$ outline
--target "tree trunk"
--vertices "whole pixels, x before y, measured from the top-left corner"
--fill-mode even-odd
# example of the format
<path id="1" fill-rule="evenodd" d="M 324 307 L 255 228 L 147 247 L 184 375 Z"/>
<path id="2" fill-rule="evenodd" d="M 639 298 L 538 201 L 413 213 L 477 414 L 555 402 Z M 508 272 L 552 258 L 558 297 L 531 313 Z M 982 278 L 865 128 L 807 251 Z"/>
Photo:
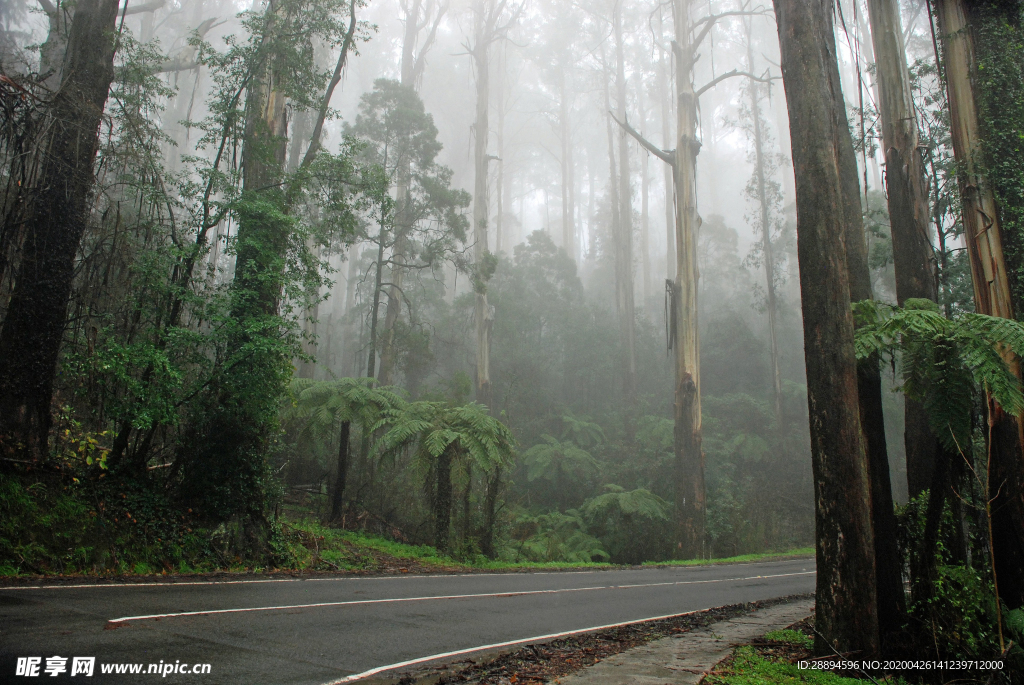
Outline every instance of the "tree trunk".
<path id="1" fill-rule="evenodd" d="M 674 185 L 672 167 L 667 164 L 663 170 L 663 179 L 665 191 L 666 251 L 666 281 L 670 281 L 676 276 L 677 268 L 677 262 L 675 240 L 675 209 L 673 201 Z M 668 75 L 670 71 L 668 51 L 663 51 L 659 60 L 658 67 L 659 94 L 661 101 L 661 123 L 663 144 L 667 146 L 672 137 L 671 130 L 671 102 L 672 94 Z M 662 20 L 659 12 L 659 34 L 661 36 Z"/>
<path id="2" fill-rule="evenodd" d="M 343 498 L 346 485 L 350 447 L 350 435 L 351 421 L 342 421 L 339 438 L 339 446 L 337 462 L 337 471 L 332 498 L 331 520 L 336 521 L 340 519 L 343 513 L 344 502 Z"/>
<path id="3" fill-rule="evenodd" d="M 694 46 L 690 42 L 689 9 L 691 0 L 677 0 L 674 7 L 676 70 L 676 144 L 674 169 L 675 217 L 675 281 L 671 284 L 670 325 L 670 343 L 675 357 L 674 438 L 676 481 L 676 553 L 681 558 L 704 556 L 706 505 L 705 468 L 702 440 L 700 380 L 699 362 L 697 232 L 700 222 L 696 209 L 696 159 L 700 145 L 697 136 L 697 96 L 693 83 Z"/>
<path id="4" fill-rule="evenodd" d="M 366 371 L 366 377 L 375 379 L 377 369 L 376 359 L 377 337 L 377 324 L 379 316 L 380 301 L 382 288 L 382 274 L 384 254 L 384 247 L 386 239 L 384 223 L 382 221 L 378 238 L 378 252 L 375 270 L 374 288 L 370 316 L 370 337 L 368 359 Z"/>
<path id="5" fill-rule="evenodd" d="M 488 248 L 488 185 L 487 180 L 488 162 L 487 147 L 489 132 L 489 50 L 492 39 L 494 8 L 490 0 L 478 0 L 476 11 L 476 42 L 472 51 L 476 75 L 476 120 L 474 128 L 474 165 L 475 175 L 473 201 L 474 261 L 479 270 L 474 285 L 475 290 L 476 368 L 476 401 L 490 409 L 492 402 L 489 356 L 493 314 L 487 298 L 487 280 L 484 276 L 485 265 L 490 255 Z"/>
<path id="6" fill-rule="evenodd" d="M 898 4 L 893 0 L 868 0 L 872 41 L 874 48 L 883 144 L 886 163 L 886 184 L 896 281 L 897 302 L 901 307 L 909 297 L 938 300 L 933 251 L 929 236 L 929 205 L 923 165 L 918 148 L 918 130 L 911 92 Z M 920 402 L 906 398 L 905 403 L 905 444 L 909 495 L 913 498 L 929 487 L 939 444 L 929 427 L 927 414 Z"/>
<path id="7" fill-rule="evenodd" d="M 10 450 L 24 450 L 33 457 L 46 457 L 54 379 L 74 276 L 75 259 L 89 219 L 91 196 L 94 184 L 93 165 L 99 145 L 99 128 L 113 75 L 114 35 L 117 0 L 80 0 L 75 7 L 60 84 L 46 112 L 48 135 L 38 143 L 39 166 L 38 181 L 21 214 L 25 236 L 17 274 L 0 337 L 0 440 Z"/>
<path id="8" fill-rule="evenodd" d="M 564 68 L 560 66 L 558 70 L 560 106 L 559 118 L 561 153 L 560 163 L 561 169 L 562 227 L 562 247 L 571 259 L 575 259 L 575 232 L 572 145 L 569 98 L 569 93 L 566 87 Z"/>
<path id="9" fill-rule="evenodd" d="M 866 454 L 871 496 L 871 522 L 874 541 L 876 597 L 880 647 L 889 648 L 903 623 L 906 602 L 903 589 L 901 565 L 896 543 L 897 531 L 885 432 L 879 357 L 873 357 L 857 361 L 858 399 L 863 448 Z M 835 66 L 831 80 L 833 101 L 837 103 L 839 170 L 842 185 L 845 222 L 844 240 L 851 301 L 873 299 L 867 243 L 864 231 L 858 167 L 839 77 L 838 66 L 833 60 L 829 64 Z M 830 49 L 835 54 L 834 38 Z"/>
<path id="10" fill-rule="evenodd" d="M 775 418 L 781 431 L 782 415 L 782 392 L 777 329 L 778 310 L 775 283 L 775 267 L 774 248 L 771 237 L 772 231 L 772 222 L 768 194 L 768 182 L 764 146 L 763 116 L 761 110 L 761 97 L 757 83 L 751 80 L 748 85 L 748 95 L 750 103 L 752 134 L 755 156 L 756 191 L 761 228 L 761 244 L 766 280 L 766 305 L 768 316 L 771 370 Z M 754 61 L 752 39 L 749 21 L 745 24 L 746 32 L 748 71 L 754 74 Z"/>
<path id="11" fill-rule="evenodd" d="M 645 308 L 651 306 L 651 300 L 653 295 L 652 288 L 649 229 L 650 220 L 649 203 L 650 175 L 649 170 L 650 155 L 645 151 L 641 151 L 641 215 L 640 238 L 642 285 L 643 300 L 641 305 Z M 646 113 L 643 100 L 643 85 L 642 80 L 637 89 L 638 99 L 638 108 L 641 124 L 646 124 Z"/>
<path id="12" fill-rule="evenodd" d="M 502 486 L 502 471 L 499 465 L 487 480 L 487 488 L 484 505 L 485 509 L 484 514 L 485 518 L 483 535 L 481 542 L 481 552 L 489 558 L 494 558 L 495 554 L 494 547 L 494 536 L 497 514 L 497 502 Z"/>
<path id="13" fill-rule="evenodd" d="M 631 432 L 632 414 L 635 410 L 637 386 L 635 312 L 632 236 L 632 207 L 629 162 L 629 145 L 628 132 L 620 129 L 618 142 L 619 152 L 618 196 L 619 214 L 618 230 L 615 239 L 616 246 L 615 257 L 616 293 L 624 359 L 624 393 L 627 417 L 627 431 Z M 614 9 L 614 26 L 616 46 L 616 94 L 620 120 L 627 121 L 627 113 L 624 48 L 622 30 L 622 1 L 618 0 Z"/>
<path id="14" fill-rule="evenodd" d="M 953 147 L 960 172 L 958 179 L 960 190 L 965 240 L 971 264 L 976 309 L 980 313 L 1012 319 L 1014 314 L 999 222 L 999 210 L 993 190 L 982 172 L 982 136 L 974 90 L 977 67 L 971 26 L 968 22 L 968 9 L 964 0 L 936 0 L 936 11 L 942 43 Z M 993 562 L 1001 597 L 1010 609 L 1024 606 L 1024 460 L 1021 422 L 1003 411 L 989 395 L 987 399 L 987 419 L 991 429 L 989 487 L 992 504 Z M 1020 374 L 1018 360 L 1008 359 L 1015 371 Z"/>
<path id="15" fill-rule="evenodd" d="M 452 503 L 451 460 L 450 450 L 445 450 L 437 459 L 435 470 L 436 484 L 436 490 L 434 494 L 434 546 L 440 553 L 447 553 L 449 546 L 451 510 Z"/>
<path id="16" fill-rule="evenodd" d="M 832 3 L 827 0 L 774 0 L 780 40 L 782 70 L 789 110 L 790 130 L 801 132 L 791 140 L 796 181 L 798 245 L 815 497 L 817 553 L 816 627 L 820 635 L 815 645 L 818 654 L 858 651 L 860 659 L 878 654 L 878 622 L 872 523 L 870 473 L 862 440 L 847 257 L 844 241 L 848 220 L 842 175 L 844 136 L 848 133 L 843 102 L 835 97 L 839 87 L 832 21 Z"/>

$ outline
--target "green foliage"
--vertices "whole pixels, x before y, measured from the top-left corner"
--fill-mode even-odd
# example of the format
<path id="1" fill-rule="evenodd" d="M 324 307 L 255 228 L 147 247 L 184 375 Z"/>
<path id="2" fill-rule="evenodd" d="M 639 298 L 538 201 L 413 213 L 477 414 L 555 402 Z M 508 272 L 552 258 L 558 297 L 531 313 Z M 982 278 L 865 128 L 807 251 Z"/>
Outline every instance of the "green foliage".
<path id="1" fill-rule="evenodd" d="M 858 325 L 855 332 L 855 347 L 858 358 L 867 358 L 875 354 L 899 357 L 904 382 L 901 388 L 907 395 L 923 402 L 933 431 L 947 449 L 954 453 L 966 449 L 971 437 L 971 419 L 977 388 L 985 388 L 1008 413 L 1018 417 L 1024 409 L 1024 399 L 1019 382 L 1003 355 L 1009 352 L 1018 357 L 1024 354 L 1024 326 L 1015 321 L 973 313 L 965 313 L 952 320 L 941 315 L 936 304 L 927 300 L 909 299 L 903 309 L 870 301 L 854 303 L 854 310 Z"/>
<path id="2" fill-rule="evenodd" d="M 598 560 L 607 561 L 609 556 L 598 539 L 587 533 L 586 525 L 578 511 L 571 510 L 565 513 L 555 512 L 533 516 L 523 513 L 515 519 L 510 540 L 501 557 L 514 562 L 523 559 L 536 562 L 555 562 L 586 563 Z"/>
<path id="3" fill-rule="evenodd" d="M 1019 313 L 1024 305 L 1024 126 L 1024 30 L 1024 10 L 1018 2 L 978 3 L 972 8 L 976 41 L 979 114 L 982 123 L 983 171 L 995 194 L 999 207 L 999 219 L 1014 306 Z"/>
<path id="4" fill-rule="evenodd" d="M 612 560 L 618 563 L 638 564 L 648 560 L 664 559 L 668 554 L 669 527 L 671 504 L 642 487 L 628 492 L 618 485 L 606 485 L 604 493 L 587 501 L 581 509 L 589 531 L 598 538 L 609 552 Z"/>
<path id="5" fill-rule="evenodd" d="M 485 407 L 479 404 L 451 405 L 447 403 L 420 401 L 388 408 L 382 410 L 382 418 L 372 427 L 372 431 L 385 430 L 377 445 L 384 453 L 412 445 L 417 446 L 419 454 L 428 459 L 435 459 L 450 449 L 455 456 L 468 458 L 484 471 L 510 466 L 514 460 L 516 440 L 507 426 L 489 415 Z"/>
<path id="6" fill-rule="evenodd" d="M 293 378 L 289 385 L 289 403 L 281 413 L 283 422 L 300 424 L 299 432 L 317 442 L 328 442 L 334 438 L 341 423 L 347 421 L 367 428 L 379 421 L 386 410 L 393 410 L 403 406 L 403 400 L 393 388 L 376 388 L 374 379 L 362 378 L 343 378 L 333 381 L 319 381 L 303 378 Z"/>
<path id="7" fill-rule="evenodd" d="M 568 441 L 562 442 L 548 435 L 542 435 L 543 442 L 533 446 L 523 453 L 522 462 L 526 467 L 527 479 L 531 481 L 545 479 L 561 490 L 567 486 L 567 480 L 580 481 L 595 474 L 599 468 L 597 461 L 586 451 Z"/>

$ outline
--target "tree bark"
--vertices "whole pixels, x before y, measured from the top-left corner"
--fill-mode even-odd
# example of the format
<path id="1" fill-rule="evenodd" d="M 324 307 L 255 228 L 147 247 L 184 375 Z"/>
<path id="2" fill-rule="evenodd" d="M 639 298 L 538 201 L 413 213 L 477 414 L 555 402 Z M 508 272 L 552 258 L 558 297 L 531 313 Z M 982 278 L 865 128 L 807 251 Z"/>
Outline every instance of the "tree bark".
<path id="1" fill-rule="evenodd" d="M 474 129 L 474 182 L 473 207 L 474 261 L 479 271 L 475 284 L 475 305 L 474 312 L 476 336 L 476 401 L 490 408 L 492 404 L 492 395 L 489 364 L 493 315 L 487 297 L 487 279 L 482 272 L 489 256 L 488 243 L 488 163 L 487 146 L 489 134 L 489 47 L 495 38 L 496 9 L 492 0 L 477 0 L 475 11 L 475 43 L 471 52 L 476 74 L 476 117 Z"/>
<path id="2" fill-rule="evenodd" d="M 885 432 L 879 357 L 872 357 L 857 361 L 858 399 L 863 448 L 866 452 L 871 498 L 871 520 L 875 558 L 875 582 L 880 645 L 883 649 L 891 646 L 903 623 L 906 602 L 902 582 L 902 568 L 896 544 L 897 531 Z M 858 167 L 841 87 L 838 66 L 833 59 L 829 65 L 834 67 L 831 81 L 833 102 L 837 103 L 839 169 L 843 193 L 845 231 L 844 238 L 851 302 L 873 299 L 867 243 L 864 231 Z M 835 55 L 834 38 L 829 50 Z"/>
<path id="3" fill-rule="evenodd" d="M 351 421 L 343 421 L 340 428 L 338 456 L 337 461 L 337 471 L 332 498 L 331 520 L 336 521 L 340 519 L 343 513 L 344 503 L 343 497 L 346 484 L 349 460 L 350 446 L 350 435 Z"/>
<path id="4" fill-rule="evenodd" d="M 763 116 L 761 110 L 761 99 L 757 83 L 751 79 L 748 84 L 748 93 L 751 115 L 751 127 L 755 156 L 756 191 L 761 227 L 761 246 L 765 272 L 766 304 L 768 319 L 771 371 L 775 418 L 781 429 L 782 415 L 782 392 L 777 327 L 778 310 L 775 283 L 775 267 L 774 248 L 771 237 L 772 229 L 772 220 L 768 195 L 768 182 L 764 146 Z M 746 31 L 748 71 L 754 74 L 754 60 L 752 38 L 749 22 L 745 22 Z"/>
<path id="5" fill-rule="evenodd" d="M 868 0 L 872 39 L 876 62 L 876 75 L 886 168 L 885 175 L 896 281 L 897 302 L 901 307 L 908 298 L 938 299 L 934 254 L 929 236 L 929 203 L 923 163 L 918 150 L 919 135 L 913 103 L 898 4 L 893 0 Z M 920 402 L 907 398 L 905 402 L 905 443 L 909 496 L 915 497 L 928 488 L 940 444 L 929 428 L 927 413 Z"/>
<path id="6" fill-rule="evenodd" d="M 674 441 L 676 472 L 676 552 L 682 559 L 704 556 L 706 514 L 705 462 L 702 447 L 702 431 L 699 359 L 697 233 L 700 223 L 696 210 L 696 160 L 700 147 L 697 135 L 697 96 L 692 80 L 696 46 L 691 45 L 689 18 L 690 0 L 676 0 L 674 7 L 675 41 L 672 46 L 676 59 L 676 143 L 674 168 L 675 220 L 675 281 L 671 285 L 671 343 L 675 359 L 674 421 Z"/>
<path id="7" fill-rule="evenodd" d="M 847 133 L 843 101 L 835 98 L 839 88 L 832 20 L 832 3 L 827 0 L 774 0 L 780 39 L 782 73 L 787 97 L 791 131 L 801 132 L 791 140 L 796 180 L 798 246 L 816 512 L 817 586 L 816 650 L 819 654 L 858 651 L 861 658 L 879 654 L 878 622 L 872 523 L 870 473 L 862 440 L 847 257 L 844 241 L 848 219 L 842 174 L 843 135 Z"/>
<path id="8" fill-rule="evenodd" d="M 116 0 L 78 0 L 71 28 L 60 86 L 47 109 L 49 135 L 39 142 L 40 168 L 37 185 L 22 211 L 25 237 L 19 267 L 0 336 L 0 440 L 11 450 L 25 449 L 33 457 L 45 457 L 51 420 L 50 410 L 57 364 L 74 276 L 75 259 L 89 219 L 89 201 L 94 185 L 93 165 L 99 145 L 98 133 L 114 72 Z"/>
<path id="9" fill-rule="evenodd" d="M 976 310 L 981 313 L 1004 318 L 1014 318 L 1007 267 L 1004 257 L 998 205 L 993 189 L 982 172 L 982 134 L 975 92 L 977 66 L 967 4 L 962 0 L 937 0 L 935 5 L 942 45 L 954 154 L 960 171 L 959 180 L 965 240 L 970 258 Z M 986 412 L 992 438 L 989 447 L 991 457 L 988 485 L 992 502 L 993 563 L 999 586 L 999 595 L 1010 609 L 1024 606 L 1024 454 L 1021 422 L 1005 412 L 988 395 Z M 1019 360 L 1007 358 L 1016 372 L 1020 376 Z"/>
<path id="10" fill-rule="evenodd" d="M 576 254 L 575 241 L 575 207 L 572 148 L 573 144 L 571 132 L 569 93 L 566 86 L 565 69 L 559 65 L 560 107 L 559 117 L 561 152 L 562 237 L 562 246 L 571 259 L 575 259 Z"/>
<path id="11" fill-rule="evenodd" d="M 502 486 L 502 470 L 499 465 L 488 479 L 484 505 L 485 511 L 484 529 L 481 544 L 481 550 L 484 555 L 493 559 L 495 555 L 494 546 L 494 535 L 497 517 L 497 502 Z"/>
<path id="12" fill-rule="evenodd" d="M 437 459 L 435 468 L 436 488 L 434 495 L 434 546 L 440 552 L 444 553 L 448 551 L 449 545 L 452 496 L 451 468 L 452 464 L 450 450 L 445 450 Z"/>
<path id="13" fill-rule="evenodd" d="M 629 162 L 628 133 L 620 129 L 618 143 L 619 168 L 618 179 L 618 204 L 619 214 L 618 229 L 614 237 L 615 247 L 616 300 L 623 349 L 624 393 L 627 414 L 632 414 L 636 400 L 637 384 L 634 280 L 632 238 L 632 206 Z M 622 1 L 617 0 L 613 12 L 616 49 L 616 96 L 620 119 L 627 122 L 627 113 L 624 48 L 622 30 Z M 632 424 L 632 420 L 627 418 L 627 424 Z"/>

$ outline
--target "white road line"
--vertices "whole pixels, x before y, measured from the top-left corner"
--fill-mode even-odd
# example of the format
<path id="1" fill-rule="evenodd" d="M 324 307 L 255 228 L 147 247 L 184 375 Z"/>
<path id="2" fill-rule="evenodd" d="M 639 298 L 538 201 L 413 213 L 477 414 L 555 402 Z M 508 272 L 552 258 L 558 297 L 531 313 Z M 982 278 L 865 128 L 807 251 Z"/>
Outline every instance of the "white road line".
<path id="1" fill-rule="evenodd" d="M 580 629 L 576 630 L 537 636 L 511 641 L 479 646 L 471 648 L 432 655 L 379 667 L 329 682 L 323 685 L 340 685 L 362 679 L 388 671 L 441 659 L 531 642 L 545 641 L 571 635 L 608 629 L 652 621 L 662 620 L 700 613 L 709 609 L 702 609 L 683 613 L 651 617 L 624 622 Z"/>
<path id="2" fill-rule="evenodd" d="M 560 589 L 468 594 L 361 600 L 353 600 L 304 604 L 194 611 L 122 617 L 111 619 L 107 623 L 116 624 L 143 620 L 236 613 L 359 605 L 412 602 L 417 601 L 484 598 L 489 597 L 506 597 L 600 590 L 625 589 L 693 584 L 702 584 L 763 579 L 814 574 L 814 570 L 800 572 L 732 578 L 668 582 L 626 585 L 599 586 L 578 588 L 566 588 Z"/>

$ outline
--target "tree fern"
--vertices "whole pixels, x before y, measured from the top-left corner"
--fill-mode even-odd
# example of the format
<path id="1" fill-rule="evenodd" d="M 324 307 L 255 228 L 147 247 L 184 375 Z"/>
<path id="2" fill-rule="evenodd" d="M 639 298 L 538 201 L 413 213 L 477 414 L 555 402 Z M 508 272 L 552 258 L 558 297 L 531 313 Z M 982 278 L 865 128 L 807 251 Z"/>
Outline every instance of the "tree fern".
<path id="1" fill-rule="evenodd" d="M 970 438 L 972 409 L 979 390 L 985 389 L 1006 412 L 1018 417 L 1024 410 L 1024 397 L 1019 379 L 1010 364 L 1024 355 L 1024 325 L 1016 321 L 972 313 L 963 314 L 954 319 L 946 319 L 939 312 L 936 304 L 928 300 L 908 299 L 903 308 L 867 301 L 854 303 L 854 313 L 858 324 L 855 334 L 855 350 L 859 359 L 880 353 L 900 362 L 903 384 L 901 389 L 909 396 L 923 402 L 933 431 L 947 449 L 954 451 L 962 448 Z"/>

